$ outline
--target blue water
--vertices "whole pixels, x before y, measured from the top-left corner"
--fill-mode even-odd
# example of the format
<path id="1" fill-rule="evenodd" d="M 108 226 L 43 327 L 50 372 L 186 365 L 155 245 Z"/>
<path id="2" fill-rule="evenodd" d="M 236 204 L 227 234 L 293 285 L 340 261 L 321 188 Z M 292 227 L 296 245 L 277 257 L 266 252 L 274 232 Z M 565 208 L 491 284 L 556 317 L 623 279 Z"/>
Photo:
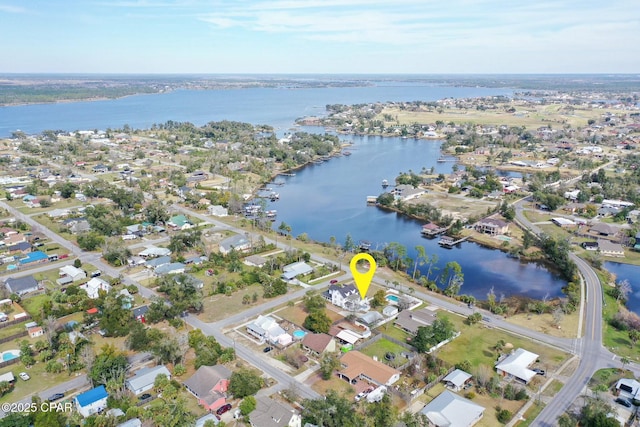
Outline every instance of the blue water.
<path id="1" fill-rule="evenodd" d="M 398 302 L 399 300 L 399 298 L 397 296 L 393 295 L 387 295 L 386 298 L 389 301 Z"/>
<path id="2" fill-rule="evenodd" d="M 616 276 L 615 281 L 628 280 L 632 288 L 632 291 L 626 305 L 628 309 L 640 315 L 640 266 L 633 265 L 614 262 L 605 262 L 604 264 L 605 268 Z"/>
<path id="3" fill-rule="evenodd" d="M 17 355 L 12 353 L 6 352 L 2 354 L 2 360 L 5 361 L 11 360 L 20 357 Z"/>
<path id="4" fill-rule="evenodd" d="M 509 89 L 452 87 L 415 84 L 411 85 L 391 85 L 392 82 L 384 82 L 385 86 L 320 88 L 302 89 L 267 88 L 223 90 L 207 90 L 197 91 L 183 90 L 162 94 L 132 96 L 114 100 L 0 107 L 0 137 L 10 136 L 11 132 L 18 130 L 31 134 L 49 130 L 63 130 L 67 131 L 120 128 L 127 124 L 136 129 L 142 129 L 171 120 L 176 121 L 187 121 L 197 125 L 219 120 L 232 120 L 271 125 L 278 129 L 287 129 L 295 123 L 295 119 L 303 116 L 324 115 L 326 104 L 346 104 L 393 101 L 436 100 L 448 97 L 472 97 L 496 95 L 509 95 L 513 92 Z"/>
<path id="5" fill-rule="evenodd" d="M 298 338 L 299 339 L 303 338 L 306 334 L 307 333 L 301 330 L 295 330 L 292 334 L 294 338 Z"/>
<path id="6" fill-rule="evenodd" d="M 461 291 L 483 300 L 492 287 L 498 297 L 516 294 L 537 298 L 559 296 L 565 281 L 539 264 L 518 262 L 500 252 L 469 243 L 447 250 L 438 246 L 437 241 L 421 238 L 420 231 L 422 222 L 365 205 L 366 196 L 380 194 L 382 178 L 392 182 L 400 171 L 428 169 L 433 166 L 438 174 L 451 172 L 452 163 L 438 163 L 440 142 L 394 138 L 340 136 L 354 143 L 351 156 L 340 157 L 319 165 L 312 165 L 297 172 L 296 177 L 285 177 L 286 185 L 277 189 L 281 199 L 269 207 L 278 211 L 277 227 L 282 220 L 292 226 L 294 236 L 304 232 L 315 240 L 328 242 L 333 235 L 341 244 L 349 232 L 355 241 L 370 240 L 374 249 L 380 249 L 388 242 L 398 242 L 408 247 L 408 256 L 415 256 L 415 245 L 423 245 L 428 255 L 437 254 L 439 258 L 438 266 L 443 267 L 447 261 L 459 261 L 466 279 Z M 201 91 L 183 90 L 165 94 L 133 96 L 117 100 L 5 107 L 0 109 L 0 137 L 19 129 L 27 133 L 37 133 L 48 129 L 67 130 L 119 128 L 128 123 L 133 128 L 145 128 L 168 120 L 187 121 L 200 125 L 210 121 L 226 119 L 274 126 L 282 132 L 290 128 L 298 117 L 325 114 L 325 104 L 339 103 L 352 104 L 368 102 L 434 100 L 450 97 L 469 97 L 512 94 L 509 89 L 432 86 L 415 82 L 409 85 L 386 82 L 381 86 L 353 88 L 282 89 L 256 89 Z M 323 132 L 318 128 L 305 128 L 312 131 Z M 435 271 L 430 278 L 435 279 L 439 273 Z"/>

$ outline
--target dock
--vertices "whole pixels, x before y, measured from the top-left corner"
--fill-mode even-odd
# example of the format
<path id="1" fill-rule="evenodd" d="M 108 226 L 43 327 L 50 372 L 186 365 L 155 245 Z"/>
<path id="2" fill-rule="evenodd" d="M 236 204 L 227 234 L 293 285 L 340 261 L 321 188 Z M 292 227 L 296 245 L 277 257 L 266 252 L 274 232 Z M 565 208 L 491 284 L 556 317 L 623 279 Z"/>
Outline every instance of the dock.
<path id="1" fill-rule="evenodd" d="M 366 199 L 366 204 L 369 205 L 376 205 L 377 203 L 377 196 L 367 196 Z"/>
<path id="2" fill-rule="evenodd" d="M 449 236 L 442 236 L 438 242 L 438 244 L 442 246 L 447 248 L 451 248 L 454 246 L 467 240 L 470 236 L 466 236 L 457 240 Z"/>
<path id="3" fill-rule="evenodd" d="M 448 227 L 440 227 L 433 223 L 429 223 L 422 226 L 421 233 L 424 237 L 432 238 L 443 233 L 447 231 Z"/>

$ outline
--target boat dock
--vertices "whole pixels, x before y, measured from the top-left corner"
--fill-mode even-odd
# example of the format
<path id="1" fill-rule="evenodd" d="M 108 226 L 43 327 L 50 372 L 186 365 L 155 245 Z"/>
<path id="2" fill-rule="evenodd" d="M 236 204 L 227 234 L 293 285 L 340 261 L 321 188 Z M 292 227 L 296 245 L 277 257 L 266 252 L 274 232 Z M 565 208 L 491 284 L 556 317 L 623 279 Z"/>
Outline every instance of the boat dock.
<path id="1" fill-rule="evenodd" d="M 423 236 L 431 238 L 441 234 L 447 231 L 448 227 L 440 227 L 433 223 L 429 223 L 422 226 L 421 233 Z"/>
<path id="2" fill-rule="evenodd" d="M 377 201 L 377 196 L 368 196 L 367 195 L 366 200 L 367 205 L 376 205 Z"/>
<path id="3" fill-rule="evenodd" d="M 456 241 L 453 237 L 447 236 L 442 236 L 438 242 L 438 244 L 444 247 L 449 248 L 450 248 L 458 244 L 467 240 L 470 236 L 466 236 L 457 240 Z"/>

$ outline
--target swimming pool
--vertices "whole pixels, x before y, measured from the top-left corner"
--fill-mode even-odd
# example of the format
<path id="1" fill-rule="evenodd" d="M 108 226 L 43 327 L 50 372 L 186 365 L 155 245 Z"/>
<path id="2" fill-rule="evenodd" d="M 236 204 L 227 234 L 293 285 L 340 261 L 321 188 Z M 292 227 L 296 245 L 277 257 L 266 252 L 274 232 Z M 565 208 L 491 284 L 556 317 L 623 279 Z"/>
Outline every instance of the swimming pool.
<path id="1" fill-rule="evenodd" d="M 292 334 L 295 339 L 302 339 L 306 334 L 307 333 L 302 330 L 295 330 Z"/>
<path id="2" fill-rule="evenodd" d="M 2 361 L 6 361 L 14 359 L 20 357 L 20 351 L 18 350 L 9 350 L 2 352 L 1 356 L 2 360 Z"/>
<path id="3" fill-rule="evenodd" d="M 394 295 L 387 295 L 386 298 L 388 301 L 393 302 L 398 302 L 399 300 L 398 296 Z"/>

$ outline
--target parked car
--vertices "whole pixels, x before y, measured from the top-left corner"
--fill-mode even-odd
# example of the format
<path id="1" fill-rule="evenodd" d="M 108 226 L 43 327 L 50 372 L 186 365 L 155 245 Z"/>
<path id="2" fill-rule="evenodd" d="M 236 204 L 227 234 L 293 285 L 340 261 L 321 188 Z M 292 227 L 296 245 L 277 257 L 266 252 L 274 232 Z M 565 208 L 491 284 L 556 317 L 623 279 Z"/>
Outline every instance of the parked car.
<path id="1" fill-rule="evenodd" d="M 142 401 L 146 400 L 151 398 L 151 394 L 147 393 L 140 395 L 138 399 Z"/>
<path id="2" fill-rule="evenodd" d="M 633 405 L 628 400 L 620 397 L 619 397 L 615 399 L 615 402 L 624 406 L 628 408 L 629 408 Z"/>
<path id="3" fill-rule="evenodd" d="M 267 353 L 273 350 L 273 347 L 269 346 L 267 348 L 266 346 L 263 350 L 263 353 Z"/>
<path id="4" fill-rule="evenodd" d="M 330 282 L 330 284 L 337 284 L 338 282 L 338 280 L 336 279 L 332 279 Z"/>
<path id="5" fill-rule="evenodd" d="M 90 275 L 92 278 L 101 276 L 101 272 L 100 270 L 96 270 L 92 272 L 91 273 Z"/>
<path id="6" fill-rule="evenodd" d="M 538 375 L 542 375 L 542 376 L 546 375 L 546 371 L 542 369 L 531 369 Z"/>
<path id="7" fill-rule="evenodd" d="M 8 320 L 8 316 L 3 312 L 0 312 L 0 322 L 4 322 Z"/>
<path id="8" fill-rule="evenodd" d="M 21 372 L 20 371 L 19 376 L 22 380 L 26 381 L 30 379 L 30 376 L 25 372 Z"/>
<path id="9" fill-rule="evenodd" d="M 49 396 L 47 400 L 50 402 L 52 402 L 63 398 L 64 397 L 64 393 L 56 393 L 50 396 Z"/>
<path id="10" fill-rule="evenodd" d="M 355 396 L 355 401 L 357 402 L 366 397 L 368 393 L 364 391 L 359 393 Z"/>
<path id="11" fill-rule="evenodd" d="M 225 404 L 216 410 L 216 414 L 219 415 L 221 415 L 228 411 L 232 408 L 232 405 L 230 404 Z"/>

